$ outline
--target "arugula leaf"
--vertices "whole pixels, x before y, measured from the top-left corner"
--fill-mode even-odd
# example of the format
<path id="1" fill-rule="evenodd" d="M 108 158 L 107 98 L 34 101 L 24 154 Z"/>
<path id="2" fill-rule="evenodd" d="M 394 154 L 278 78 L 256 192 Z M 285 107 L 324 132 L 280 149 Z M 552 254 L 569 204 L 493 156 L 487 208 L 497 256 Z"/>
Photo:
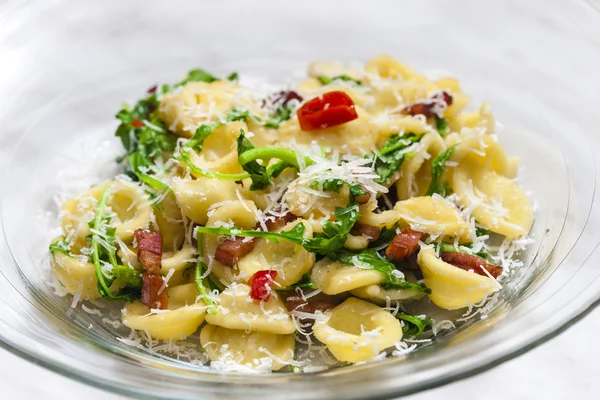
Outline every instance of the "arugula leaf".
<path id="1" fill-rule="evenodd" d="M 448 121 L 444 118 L 442 118 L 436 115 L 435 118 L 436 129 L 441 137 L 445 137 L 445 136 L 448 132 L 449 127 L 448 125 Z"/>
<path id="2" fill-rule="evenodd" d="M 366 195 L 367 193 L 360 185 L 356 183 L 352 183 L 340 178 L 333 178 L 322 181 L 323 190 L 332 192 L 339 193 L 341 189 L 344 185 L 348 185 L 350 197 L 350 202 L 354 202 L 356 197 L 359 196 Z M 319 181 L 315 180 L 310 184 L 310 188 L 315 189 L 319 187 Z"/>
<path id="3" fill-rule="evenodd" d="M 432 319 L 428 317 L 424 319 L 408 314 L 399 312 L 394 316 L 398 319 L 404 322 L 403 331 L 403 336 L 414 337 L 418 337 L 424 332 L 432 328 Z"/>
<path id="4" fill-rule="evenodd" d="M 447 185 L 442 185 L 441 180 L 445 167 L 446 163 L 453 153 L 457 145 L 453 145 L 435 157 L 432 162 L 431 167 L 431 182 L 427 191 L 426 195 L 430 196 L 435 193 L 439 194 L 444 197 L 448 195 L 449 189 Z"/>
<path id="5" fill-rule="evenodd" d="M 195 270 L 195 282 L 198 293 L 201 297 L 203 301 L 208 308 L 207 312 L 214 315 L 218 314 L 217 309 L 214 303 L 207 293 L 206 288 L 203 281 L 203 275 L 207 272 L 208 266 L 204 262 L 204 251 L 202 234 L 198 230 L 196 234 L 198 257 Z"/>
<path id="6" fill-rule="evenodd" d="M 379 178 L 375 179 L 375 182 L 383 184 L 389 181 L 400 168 L 406 157 L 409 156 L 406 149 L 421 139 L 423 135 L 408 134 L 403 136 L 397 135 L 391 136 L 386 142 L 381 149 L 372 154 L 367 155 L 366 158 L 373 160 L 374 170 L 377 175 L 379 175 Z"/>
<path id="7" fill-rule="evenodd" d="M 306 273 L 302 275 L 301 279 L 297 282 L 289 286 L 283 287 L 275 287 L 275 290 L 279 292 L 288 292 L 295 291 L 297 287 L 303 290 L 308 289 L 317 289 L 316 284 L 312 283 L 310 274 Z"/>
<path id="8" fill-rule="evenodd" d="M 492 232 L 488 229 L 483 228 L 479 227 L 476 227 L 476 236 L 483 236 L 488 235 Z"/>
<path id="9" fill-rule="evenodd" d="M 286 105 L 281 105 L 283 106 L 278 107 L 273 116 L 269 119 L 263 122 L 264 126 L 273 128 L 278 129 L 281 123 L 290 119 L 292 114 L 294 110 L 293 108 Z"/>
<path id="10" fill-rule="evenodd" d="M 352 82 L 357 86 L 361 86 L 362 84 L 360 81 L 350 77 L 351 76 L 343 75 L 339 75 L 334 77 L 320 76 L 317 78 L 323 85 L 327 85 L 337 80 L 341 81 L 345 81 Z"/>
<path id="11" fill-rule="evenodd" d="M 140 272 L 126 266 L 120 265 L 113 266 L 112 271 L 113 276 L 123 281 L 127 285 L 134 288 L 141 288 L 143 284 L 142 278 Z"/>
<path id="12" fill-rule="evenodd" d="M 190 82 L 204 82 L 209 83 L 220 80 L 213 75 L 202 69 L 194 69 L 189 71 L 187 77 L 178 83 L 177 86 L 182 86 Z"/>
<path id="13" fill-rule="evenodd" d="M 296 225 L 289 231 L 275 232 L 268 232 L 256 230 L 245 230 L 234 227 L 206 227 L 200 226 L 196 228 L 198 232 L 215 234 L 228 236 L 253 237 L 261 237 L 276 243 L 280 240 L 285 240 L 304 247 L 308 251 L 324 255 L 328 255 L 343 247 L 348 235 L 354 224 L 361 216 L 358 212 L 358 204 L 352 203 L 345 208 L 337 207 L 335 213 L 337 221 L 327 221 L 323 226 L 323 234 L 310 238 L 302 237 L 305 230 L 304 224 L 301 223 Z"/>
<path id="14" fill-rule="evenodd" d="M 227 76 L 227 80 L 230 81 L 238 81 L 239 79 L 239 74 L 236 72 L 234 72 Z"/>
<path id="15" fill-rule="evenodd" d="M 250 161 L 243 164 L 240 159 L 244 153 L 255 148 L 251 142 L 245 137 L 243 130 L 240 130 L 240 135 L 238 136 L 237 143 L 238 161 L 244 170 L 249 174 L 252 181 L 250 188 L 250 190 L 262 190 L 269 186 L 271 182 L 271 180 L 267 173 L 267 168 L 256 161 Z"/>
<path id="16" fill-rule="evenodd" d="M 198 175 L 204 176 L 217 179 L 230 180 L 239 181 L 250 177 L 249 173 L 234 174 L 230 174 L 220 173 L 204 169 L 194 164 L 190 158 L 188 152 L 184 150 L 179 153 L 179 155 L 172 157 L 176 160 L 185 163 L 190 170 L 191 171 Z"/>
<path id="17" fill-rule="evenodd" d="M 97 288 L 100 295 L 105 298 L 113 300 L 121 299 L 127 301 L 135 301 L 138 297 L 134 293 L 126 292 L 122 292 L 118 294 L 112 294 L 110 287 L 117 277 L 113 274 L 109 277 L 105 275 L 102 266 L 101 257 L 105 255 L 113 267 L 113 271 L 117 267 L 116 256 L 115 254 L 116 250 L 113 246 L 112 248 L 101 247 L 99 234 L 103 222 L 108 221 L 105 213 L 105 209 L 109 194 L 109 188 L 106 188 L 102 194 L 97 204 L 94 219 L 90 222 L 93 232 L 91 239 L 91 247 L 92 251 L 91 256 L 95 268 L 95 272 L 97 279 Z M 114 239 L 115 228 L 108 228 L 103 238 L 110 246 L 115 242 Z"/>
<path id="18" fill-rule="evenodd" d="M 401 289 L 412 289 L 424 292 L 430 294 L 431 290 L 421 283 L 412 283 L 398 277 L 393 273 L 396 269 L 395 265 L 389 260 L 380 256 L 378 252 L 374 249 L 365 249 L 358 252 L 354 252 L 346 249 L 341 249 L 328 255 L 330 258 L 341 261 L 347 264 L 359 265 L 367 269 L 373 269 L 379 271 L 385 276 L 385 281 L 380 284 L 385 289 L 390 289 L 394 288 Z"/>
<path id="19" fill-rule="evenodd" d="M 69 244 L 64 236 L 55 242 L 50 244 L 49 249 L 49 250 L 53 256 L 56 251 L 57 251 L 61 252 L 68 256 L 70 256 Z"/>

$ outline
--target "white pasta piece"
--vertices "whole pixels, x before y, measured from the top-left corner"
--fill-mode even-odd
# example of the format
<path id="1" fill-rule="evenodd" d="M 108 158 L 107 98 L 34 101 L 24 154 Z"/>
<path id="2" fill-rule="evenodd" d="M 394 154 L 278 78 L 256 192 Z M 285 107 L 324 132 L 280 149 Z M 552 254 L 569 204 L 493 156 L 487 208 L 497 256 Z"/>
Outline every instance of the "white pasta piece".
<path id="1" fill-rule="evenodd" d="M 65 233 L 72 238 L 72 251 L 76 252 L 87 245 L 87 237 L 90 233 L 89 223 L 93 218 L 97 203 L 105 190 L 109 188 L 110 193 L 106 207 L 116 215 L 112 220 L 117 221 L 115 235 L 124 241 L 132 240 L 134 231 L 139 228 L 148 228 L 152 212 L 152 207 L 142 189 L 134 185 L 121 181 L 111 181 L 96 185 L 82 194 L 64 202 L 62 209 L 62 226 Z"/>
<path id="2" fill-rule="evenodd" d="M 169 193 L 160 203 L 160 209 L 154 209 L 157 224 L 163 240 L 163 251 L 175 251 L 181 247 L 185 239 L 185 229 L 182 216 L 182 212 L 173 193 Z"/>
<path id="3" fill-rule="evenodd" d="M 202 225 L 206 224 L 208 219 L 208 209 L 215 204 L 225 201 L 237 199 L 236 194 L 236 185 L 234 181 L 204 178 L 199 178 L 194 180 L 177 178 L 172 179 L 171 185 L 184 216 L 192 221 Z"/>
<path id="4" fill-rule="evenodd" d="M 453 173 L 453 189 L 458 196 L 459 201 L 464 207 L 472 210 L 471 215 L 485 228 L 505 236 L 511 240 L 527 234 L 531 228 L 533 221 L 533 213 L 531 203 L 521 188 L 514 181 L 491 170 L 483 169 L 473 163 L 462 163 Z"/>
<path id="5" fill-rule="evenodd" d="M 432 292 L 429 296 L 433 303 L 442 308 L 452 310 L 464 308 L 479 303 L 488 295 L 498 290 L 498 286 L 494 279 L 461 269 L 445 262 L 437 257 L 433 248 L 421 248 L 418 254 L 417 261 L 422 270 L 426 286 L 430 288 Z"/>
<path id="6" fill-rule="evenodd" d="M 53 272 L 69 293 L 74 294 L 80 291 L 80 297 L 86 299 L 94 299 L 100 297 L 97 288 L 97 279 L 94 264 L 82 261 L 76 258 L 67 255 L 59 251 L 55 251 L 51 259 L 51 265 Z M 110 289 L 114 293 L 124 286 L 119 280 L 115 280 Z"/>
<path id="7" fill-rule="evenodd" d="M 252 331 L 281 334 L 290 334 L 297 330 L 282 301 L 275 292 L 272 292 L 268 300 L 264 301 L 253 300 L 250 296 L 250 286 L 243 284 L 234 284 L 222 291 L 219 296 L 217 310 L 217 315 L 207 314 L 206 319 L 209 324 L 221 326 L 231 329 L 252 330 Z"/>
<path id="8" fill-rule="evenodd" d="M 389 301 L 405 301 L 418 300 L 424 296 L 424 292 L 417 289 L 384 289 L 378 285 L 369 285 L 352 290 L 351 294 L 355 296 L 372 302 L 381 305 L 385 305 Z"/>
<path id="9" fill-rule="evenodd" d="M 265 239 L 261 238 L 256 240 L 255 248 L 248 254 L 238 261 L 239 277 L 247 281 L 255 272 L 262 270 L 272 270 L 277 271 L 277 275 L 274 281 L 281 286 L 288 286 L 299 281 L 304 273 L 308 273 L 315 263 L 315 254 L 307 251 L 301 246 L 282 240 L 277 244 Z M 305 227 L 304 238 L 312 238 L 313 234 L 311 224 L 304 221 L 294 221 L 283 227 L 280 231 L 289 231 L 299 223 L 303 223 Z"/>
<path id="10" fill-rule="evenodd" d="M 424 232 L 437 237 L 446 237 L 453 238 L 458 237 L 460 241 L 466 242 L 470 241 L 469 236 L 471 226 L 464 220 L 456 207 L 439 197 L 424 196 L 420 197 L 415 197 L 405 200 L 397 202 L 393 210 L 398 213 L 398 218 L 418 231 Z"/>
<path id="11" fill-rule="evenodd" d="M 354 363 L 372 358 L 402 339 L 402 330 L 401 323 L 389 312 L 371 303 L 354 298 L 349 298 L 329 312 L 331 316 L 326 320 L 316 321 L 313 330 L 316 338 L 327 346 L 337 360 Z"/>
<path id="12" fill-rule="evenodd" d="M 321 290 L 326 294 L 333 295 L 353 290 L 354 289 L 383 282 L 386 279 L 382 273 L 373 269 L 363 268 L 356 265 L 346 264 L 339 261 L 333 261 L 328 258 L 324 258 L 315 264 L 311 276 L 312 282 Z"/>
<path id="13" fill-rule="evenodd" d="M 123 324 L 129 328 L 146 332 L 154 339 L 165 340 L 177 340 L 182 339 L 194 333 L 202 323 L 205 317 L 207 307 L 202 303 L 195 303 L 198 293 L 194 283 L 172 287 L 167 289 L 168 297 L 168 310 L 163 311 L 156 313 L 151 313 L 151 310 L 140 302 L 135 302 L 127 304 L 123 310 L 122 319 Z"/>
<path id="14" fill-rule="evenodd" d="M 201 346 L 206 352 L 210 360 L 214 362 L 221 362 L 225 364 L 240 365 L 250 369 L 256 368 L 260 364 L 260 360 L 266 358 L 270 359 L 271 371 L 276 371 L 293 362 L 295 345 L 294 335 L 279 335 L 271 333 L 235 330 L 208 324 L 201 330 L 200 337 Z"/>

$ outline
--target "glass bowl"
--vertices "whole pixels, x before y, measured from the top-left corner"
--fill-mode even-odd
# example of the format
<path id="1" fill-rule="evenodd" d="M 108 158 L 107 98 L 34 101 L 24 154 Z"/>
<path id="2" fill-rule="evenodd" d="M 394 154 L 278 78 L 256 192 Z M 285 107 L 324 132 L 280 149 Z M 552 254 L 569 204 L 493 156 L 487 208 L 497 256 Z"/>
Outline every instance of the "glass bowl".
<path id="1" fill-rule="evenodd" d="M 597 12 L 586 2 L 521 2 L 347 1 L 339 3 L 308 0 L 247 2 L 241 0 L 224 2 L 69 1 L 5 3 L 0 9 L 0 104 L 1 218 L 0 337 L 2 346 L 30 360 L 65 375 L 108 390 L 148 398 L 196 399 L 281 397 L 286 399 L 361 398 L 390 398 L 465 377 L 518 355 L 569 325 L 599 298 L 600 288 L 596 283 L 600 270 L 588 259 L 600 241 L 600 212 L 595 204 L 600 116 L 595 107 L 598 98 L 600 55 L 592 31 L 598 24 Z M 57 297 L 48 280 L 47 249 L 57 211 L 57 193 L 78 189 L 115 172 L 114 157 L 120 153 L 113 115 L 123 101 L 135 99 L 154 83 L 177 81 L 190 68 L 201 67 L 218 74 L 238 71 L 284 82 L 286 77 L 304 69 L 310 60 L 363 61 L 384 51 L 420 69 L 452 71 L 476 103 L 489 99 L 499 120 L 505 124 L 499 136 L 508 153 L 522 157 L 521 183 L 538 203 L 532 237 L 536 240 L 525 256 L 525 262 L 484 315 L 475 315 L 456 332 L 438 335 L 432 344 L 405 356 L 317 373 L 256 375 L 218 373 L 128 345 L 113 336 L 123 329 L 103 322 L 97 311 L 99 304 L 88 304 L 87 311 L 71 308 L 71 297 Z"/>

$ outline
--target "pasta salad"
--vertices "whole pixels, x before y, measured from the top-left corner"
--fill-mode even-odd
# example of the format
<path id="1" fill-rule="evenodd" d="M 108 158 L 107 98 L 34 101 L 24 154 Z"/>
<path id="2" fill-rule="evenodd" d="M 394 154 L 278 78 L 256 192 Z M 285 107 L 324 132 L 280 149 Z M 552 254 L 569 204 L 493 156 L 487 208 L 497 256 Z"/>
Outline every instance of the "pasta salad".
<path id="1" fill-rule="evenodd" d="M 533 222 L 532 206 L 524 191 L 515 181 L 519 160 L 506 154 L 498 141 L 489 103 L 468 111 L 469 98 L 454 77 L 432 79 L 383 54 L 358 67 L 326 62 L 311 63 L 305 80 L 281 87 L 262 84 L 234 73 L 222 79 L 198 68 L 179 83 L 152 87 L 140 101 L 119 111 L 117 134 L 127 152 L 118 159 L 124 172 L 64 202 L 60 215 L 63 234 L 50 244 L 52 271 L 67 291 L 79 299 L 120 301 L 122 324 L 152 341 L 191 342 L 199 349 L 199 361 L 216 369 L 232 371 L 309 371 L 330 366 L 362 362 L 408 351 L 441 329 L 454 327 L 455 321 L 431 319 L 431 310 L 471 310 L 493 296 L 518 262 L 516 252 L 504 250 L 527 237 Z"/>

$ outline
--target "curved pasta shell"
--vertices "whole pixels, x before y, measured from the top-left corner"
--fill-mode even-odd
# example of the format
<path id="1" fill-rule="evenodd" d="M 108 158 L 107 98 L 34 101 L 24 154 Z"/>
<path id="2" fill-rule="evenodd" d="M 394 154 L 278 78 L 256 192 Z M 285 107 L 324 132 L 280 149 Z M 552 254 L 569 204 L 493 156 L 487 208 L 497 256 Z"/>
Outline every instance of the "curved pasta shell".
<path id="1" fill-rule="evenodd" d="M 414 155 L 403 162 L 400 171 L 400 177 L 396 184 L 396 188 L 399 200 L 404 200 L 416 196 L 424 196 L 427 192 L 429 186 L 431 182 L 431 165 L 433 158 L 445 150 L 445 144 L 440 135 L 436 132 L 431 132 L 423 136 L 414 152 Z"/>
<path id="2" fill-rule="evenodd" d="M 209 324 L 216 325 L 231 329 L 249 330 L 261 332 L 280 334 L 291 334 L 296 330 L 295 326 L 290 317 L 284 304 L 274 291 L 267 301 L 261 301 L 253 300 L 250 296 L 250 286 L 243 284 L 235 284 L 235 283 L 220 293 L 218 303 L 216 315 L 209 314 L 205 317 Z"/>
<path id="3" fill-rule="evenodd" d="M 334 261 L 328 258 L 324 258 L 316 263 L 311 274 L 311 279 L 314 284 L 326 294 L 333 295 L 348 291 L 365 286 L 382 283 L 385 279 L 384 275 L 380 272 L 372 269 L 359 268 L 358 266 L 343 263 L 339 261 Z"/>
<path id="4" fill-rule="evenodd" d="M 493 134 L 495 131 L 495 121 L 490 104 L 484 101 L 479 110 L 460 114 L 452 121 L 450 123 L 452 130 L 459 132 L 463 128 L 484 128 L 486 134 Z"/>
<path id="5" fill-rule="evenodd" d="M 424 118 L 420 118 L 413 116 L 408 115 L 404 116 L 400 116 L 393 118 L 379 118 L 375 117 L 373 120 L 377 124 L 379 131 L 377 146 L 378 148 L 382 147 L 389 137 L 398 134 L 399 132 L 421 134 L 429 131 L 431 128 L 428 127 L 427 122 Z"/>
<path id="6" fill-rule="evenodd" d="M 238 261 L 239 277 L 247 281 L 255 272 L 262 270 L 272 270 L 277 271 L 277 275 L 274 281 L 281 286 L 289 286 L 299 281 L 303 274 L 307 273 L 311 269 L 315 262 L 315 254 L 307 251 L 301 246 L 282 240 L 277 244 L 263 238 L 257 239 L 254 249 L 244 257 Z M 279 231 L 289 231 L 299 223 L 303 223 L 305 227 L 304 238 L 312 238 L 313 234 L 312 229 L 312 225 L 303 221 L 294 221 L 284 227 Z"/>
<path id="7" fill-rule="evenodd" d="M 423 273 L 425 284 L 430 288 L 432 292 L 429 296 L 432 301 L 438 306 L 445 309 L 452 310 L 463 308 L 480 302 L 488 295 L 498 290 L 496 282 L 491 278 L 461 269 L 445 262 L 438 258 L 432 248 L 422 248 L 418 254 L 417 261 Z"/>
<path id="8" fill-rule="evenodd" d="M 183 137 L 192 137 L 195 132 L 200 125 L 216 121 L 219 116 L 225 116 L 233 106 L 233 100 L 241 88 L 236 84 L 223 79 L 209 83 L 203 82 L 191 82 L 182 87 L 165 94 L 162 98 L 159 108 L 162 119 L 170 130 Z"/>
<path id="9" fill-rule="evenodd" d="M 434 236 L 453 237 L 457 237 L 462 241 L 469 241 L 470 225 L 464 220 L 456 207 L 439 197 L 424 196 L 420 197 L 415 197 L 395 203 L 394 211 L 398 213 L 398 218 L 402 220 L 416 229 Z"/>
<path id="10" fill-rule="evenodd" d="M 238 162 L 237 144 L 237 140 L 241 130 L 248 133 L 248 128 L 245 122 L 235 121 L 221 126 L 205 139 L 201 152 L 197 154 L 191 150 L 188 154 L 192 163 L 204 169 L 215 172 L 233 174 L 242 173 L 243 169 Z M 191 171 L 192 175 L 198 178 L 203 176 Z"/>
<path id="11" fill-rule="evenodd" d="M 232 222 L 237 227 L 243 229 L 253 229 L 258 221 L 257 216 L 257 209 L 253 202 L 246 200 L 243 202 L 236 200 L 222 205 L 215 209 L 209 217 L 205 226 L 222 226 L 223 224 Z M 203 241 L 205 254 L 209 257 L 207 261 L 211 268 L 211 272 L 221 281 L 228 284 L 237 279 L 236 275 L 238 270 L 226 266 L 212 258 L 221 242 L 218 236 L 210 234 L 204 234 Z"/>
<path id="12" fill-rule="evenodd" d="M 405 81 L 424 82 L 428 81 L 426 77 L 418 73 L 410 67 L 401 63 L 389 55 L 387 54 L 382 54 L 368 61 L 365 65 L 365 70 L 369 73 L 378 75 L 382 78 L 390 78 L 395 79 L 400 78 Z"/>
<path id="13" fill-rule="evenodd" d="M 326 321 L 317 321 L 313 327 L 313 331 L 317 339 L 326 345 L 335 358 L 340 361 L 353 362 L 365 361 L 377 355 L 382 351 L 392 346 L 402 339 L 402 330 L 401 323 L 390 313 L 371 303 L 354 298 L 349 298 L 341 304 L 330 311 L 330 318 Z"/>
<path id="14" fill-rule="evenodd" d="M 533 213 L 530 201 L 522 190 L 514 181 L 491 170 L 483 169 L 477 165 L 469 163 L 463 163 L 456 168 L 453 174 L 453 190 L 458 196 L 460 202 L 467 208 L 472 208 L 472 215 L 480 225 L 494 232 L 504 235 L 508 238 L 513 239 L 527 234 L 531 228 L 533 221 Z"/>
<path id="15" fill-rule="evenodd" d="M 84 262 L 56 250 L 51 258 L 51 263 L 52 271 L 69 293 L 74 294 L 81 292 L 81 298 L 88 299 L 93 299 L 101 297 L 97 289 L 97 278 L 95 272 L 95 268 L 94 264 L 88 262 Z M 110 289 L 114 293 L 124 286 L 117 278 L 113 283 Z"/>
<path id="16" fill-rule="evenodd" d="M 422 291 L 415 289 L 384 289 L 378 285 L 369 285 L 352 290 L 351 294 L 358 297 L 380 305 L 386 305 L 387 301 L 402 301 L 417 300 L 423 297 L 424 293 Z"/>
<path id="17" fill-rule="evenodd" d="M 156 314 L 150 314 L 151 310 L 140 302 L 134 302 L 125 305 L 122 316 L 123 324 L 129 328 L 146 332 L 154 339 L 165 340 L 177 340 L 182 339 L 194 333 L 203 322 L 206 312 L 206 306 L 202 303 L 196 303 L 196 299 L 198 295 L 195 284 L 187 284 L 166 289 L 169 297 L 169 304 L 168 311 L 161 312 Z"/>
<path id="18" fill-rule="evenodd" d="M 244 367 L 251 368 L 257 367 L 260 359 L 267 358 L 271 360 L 272 370 L 276 371 L 287 365 L 294 357 L 295 341 L 292 335 L 279 335 L 261 332 L 247 332 L 239 330 L 234 330 L 208 324 L 200 332 L 200 343 L 211 361 L 223 361 L 229 364 L 233 363 Z"/>
<path id="19" fill-rule="evenodd" d="M 339 193 L 333 192 L 325 192 L 320 196 L 316 196 L 311 192 L 305 191 L 303 186 L 292 183 L 288 189 L 285 199 L 289 211 L 295 215 L 299 216 L 306 219 L 330 218 L 334 216 L 336 207 L 347 207 L 349 200 L 349 193 L 346 185 L 341 189 Z"/>
<path id="20" fill-rule="evenodd" d="M 233 181 L 205 178 L 191 179 L 193 180 L 175 177 L 170 184 L 174 192 L 183 214 L 187 218 L 198 224 L 203 225 L 207 224 L 209 207 L 220 202 L 236 199 L 236 185 Z"/>
<path id="21" fill-rule="evenodd" d="M 182 214 L 176 198 L 171 192 L 163 200 L 160 204 L 161 205 L 160 210 L 154 209 L 154 211 L 159 229 L 163 239 L 163 251 L 175 251 L 181 247 L 185 239 L 185 229 Z"/>
<path id="22" fill-rule="evenodd" d="M 111 181 L 96 185 L 87 191 L 64 202 L 62 208 L 62 227 L 65 233 L 72 238 L 72 249 L 76 254 L 80 248 L 87 246 L 87 237 L 90 233 L 89 223 L 94 217 L 96 206 L 105 189 L 109 187 L 111 192 L 106 206 L 115 214 L 116 230 L 115 235 L 125 241 L 133 239 L 133 232 L 139 228 L 148 228 L 153 210 L 147 196 L 140 187 L 121 181 Z"/>
<path id="23" fill-rule="evenodd" d="M 398 213 L 393 210 L 387 210 L 378 214 L 372 211 L 361 212 L 362 217 L 359 221 L 361 224 L 370 225 L 381 229 L 385 227 L 389 229 L 395 226 L 399 219 Z"/>
<path id="24" fill-rule="evenodd" d="M 471 163 L 481 168 L 493 170 L 499 174 L 511 179 L 516 177 L 519 161 L 517 157 L 508 157 L 500 144 L 493 135 L 485 135 L 482 130 L 472 129 L 466 129 L 459 135 L 453 135 L 447 139 L 458 141 L 458 145 L 452 155 L 451 160 L 459 163 Z"/>

